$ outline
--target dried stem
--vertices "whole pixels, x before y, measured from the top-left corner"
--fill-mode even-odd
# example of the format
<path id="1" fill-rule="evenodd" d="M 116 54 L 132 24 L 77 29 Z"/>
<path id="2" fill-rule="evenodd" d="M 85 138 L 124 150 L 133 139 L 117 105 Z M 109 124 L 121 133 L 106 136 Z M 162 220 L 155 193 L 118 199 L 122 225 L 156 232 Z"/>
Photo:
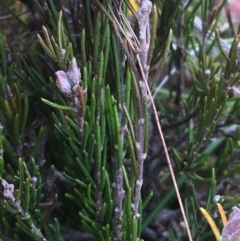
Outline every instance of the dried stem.
<path id="1" fill-rule="evenodd" d="M 176 193 L 179 204 L 182 214 L 183 218 L 186 228 L 188 236 L 190 241 L 192 241 L 191 233 L 189 227 L 188 223 L 184 209 L 180 194 L 175 177 L 171 162 L 168 152 L 165 140 L 161 127 L 157 112 L 156 107 L 153 100 L 150 89 L 146 80 L 145 83 L 147 90 L 149 94 L 150 100 L 152 104 L 155 118 L 157 125 L 157 126 L 162 143 L 167 161 L 171 176 Z"/>
<path id="2" fill-rule="evenodd" d="M 203 35 L 202 24 L 202 20 L 200 18 L 196 17 L 194 19 L 194 26 L 196 30 L 201 34 L 199 35 Z M 231 46 L 229 43 L 222 39 L 220 39 L 220 42 L 223 49 L 226 54 L 228 55 L 230 50 Z M 209 30 L 207 33 L 207 38 L 212 41 L 215 41 L 215 34 L 210 32 Z"/>
<path id="3" fill-rule="evenodd" d="M 118 161 L 117 156 L 115 156 L 113 162 L 114 162 L 115 170 L 115 182 L 113 186 L 114 190 L 114 196 L 113 200 L 115 205 L 113 218 L 112 225 L 113 223 L 113 228 L 112 237 L 114 241 L 120 241 L 122 236 L 121 226 L 121 218 L 123 213 L 122 210 L 122 203 L 124 194 L 123 185 L 123 176 L 121 167 L 118 166 Z"/>
<path id="4" fill-rule="evenodd" d="M 94 177 L 96 181 L 94 191 L 95 189 L 94 193 L 96 205 L 96 218 L 98 221 L 99 217 L 99 214 L 101 210 L 103 203 L 102 193 L 100 187 L 101 179 L 101 175 L 99 171 L 95 167 L 96 171 L 95 169 Z"/>
<path id="5" fill-rule="evenodd" d="M 135 187 L 135 191 L 133 201 L 133 212 L 135 217 L 137 218 L 140 216 L 138 212 L 141 190 L 143 182 L 143 167 L 144 161 L 146 157 L 146 150 L 145 141 L 146 135 L 145 128 L 148 123 L 147 122 L 145 106 L 148 100 L 147 91 L 144 81 L 147 82 L 148 76 L 147 60 L 150 42 L 150 36 L 149 17 L 152 7 L 152 3 L 148 0 L 143 0 L 138 11 L 138 17 L 140 40 L 140 51 L 139 57 L 137 54 L 138 63 L 140 67 L 142 77 L 139 81 L 140 88 L 141 94 L 141 104 L 139 107 L 139 116 L 138 131 L 138 135 L 136 141 L 136 146 L 138 166 L 138 174 Z"/>
<path id="6" fill-rule="evenodd" d="M 8 199 L 8 201 L 12 207 L 16 209 L 21 216 L 21 219 L 27 220 L 28 224 L 38 237 L 40 237 L 43 241 L 47 241 L 47 239 L 45 238 L 40 230 L 41 229 L 38 229 L 32 221 L 30 215 L 25 212 L 21 206 L 21 205 L 20 201 L 16 201 L 16 200 L 13 194 L 14 190 L 14 185 L 12 184 L 8 184 L 6 180 L 4 179 L 2 179 L 2 183 L 4 191 L 4 197 Z"/>

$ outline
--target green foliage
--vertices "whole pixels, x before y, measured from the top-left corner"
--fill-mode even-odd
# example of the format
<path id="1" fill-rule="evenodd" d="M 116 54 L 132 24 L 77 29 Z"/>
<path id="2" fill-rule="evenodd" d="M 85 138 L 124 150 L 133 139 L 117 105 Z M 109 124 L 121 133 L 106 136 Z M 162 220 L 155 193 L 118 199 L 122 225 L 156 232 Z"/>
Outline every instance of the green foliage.
<path id="1" fill-rule="evenodd" d="M 185 5 L 180 1 L 156 0 L 150 17 L 151 37 L 145 65 L 142 58 L 143 39 L 136 38 L 126 20 L 138 15 L 127 0 L 118 7 L 119 1 L 94 1 L 84 0 L 75 6 L 72 1 L 30 1 L 23 1 L 32 12 L 32 17 L 36 22 L 34 40 L 26 49 L 24 40 L 15 46 L 0 32 L 0 178 L 7 181 L 0 199 L 1 204 L 0 213 L 0 238 L 8 237 L 14 240 L 66 240 L 62 228 L 66 226 L 72 231 L 79 230 L 90 233 L 89 240 L 139 240 L 146 227 L 151 227 L 151 223 L 161 210 L 171 207 L 176 198 L 169 176 L 169 171 L 164 168 L 164 154 L 159 140 L 155 140 L 155 122 L 150 114 L 151 110 L 144 80 L 151 86 L 160 115 L 160 119 L 184 204 L 193 240 L 208 240 L 212 235 L 198 209 L 203 204 L 208 212 L 213 213 L 216 209 L 212 199 L 219 192 L 225 196 L 226 211 L 236 204 L 235 196 L 238 188 L 233 188 L 230 193 L 219 191 L 221 184 L 234 176 L 234 181 L 238 180 L 239 160 L 239 95 L 231 92 L 238 88 L 239 76 L 238 35 L 233 36 L 231 43 L 223 44 L 217 25 L 212 19 L 222 21 L 220 12 L 226 1 L 217 7 L 215 1 L 188 1 Z M 29 20 L 16 15 L 10 4 L 0 3 L 6 12 L 13 14 L 22 28 L 26 28 Z M 203 22 L 201 36 L 194 32 L 195 16 L 200 16 Z M 183 240 L 175 228 L 169 230 L 170 240 Z M 169 77 L 168 87 L 162 87 L 158 80 Z M 187 80 L 185 70 L 191 78 L 190 88 L 184 86 Z M 208 40 L 208 30 L 216 36 L 212 42 Z M 168 191 L 163 194 L 159 189 L 163 182 Z M 173 69 L 177 74 L 175 84 L 171 75 Z M 150 178 L 150 187 L 141 187 Z M 221 230 L 219 218 L 215 219 Z M 8 197 L 8 190 L 14 198 Z M 80 76 L 74 83 L 76 75 Z M 135 32 L 139 36 L 137 26 Z"/>

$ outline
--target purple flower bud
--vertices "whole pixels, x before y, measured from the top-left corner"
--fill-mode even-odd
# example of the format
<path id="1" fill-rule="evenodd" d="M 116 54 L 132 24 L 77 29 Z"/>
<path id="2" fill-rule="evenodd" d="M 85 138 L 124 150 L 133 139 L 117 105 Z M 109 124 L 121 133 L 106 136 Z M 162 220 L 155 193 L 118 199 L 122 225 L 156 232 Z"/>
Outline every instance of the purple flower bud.
<path id="1" fill-rule="evenodd" d="M 60 70 L 60 71 L 55 72 L 55 74 L 57 77 L 56 84 L 58 88 L 62 93 L 68 97 L 71 97 L 73 95 L 72 90 L 72 86 L 70 84 L 66 74 L 64 71 Z"/>
<path id="2" fill-rule="evenodd" d="M 12 184 L 8 184 L 6 180 L 4 179 L 2 179 L 2 183 L 4 190 L 4 197 L 8 198 L 9 199 L 13 202 L 15 201 L 15 198 L 13 194 L 14 190 L 14 185 Z"/>
<path id="3" fill-rule="evenodd" d="M 71 61 L 69 63 L 68 71 L 66 72 L 67 78 L 68 78 L 70 83 L 72 87 L 79 84 L 80 83 L 81 75 L 80 71 L 77 65 L 77 63 L 75 57 L 73 57 Z"/>
<path id="4" fill-rule="evenodd" d="M 236 207 L 233 207 L 233 210 L 229 217 L 228 221 L 224 227 L 222 231 L 221 237 L 222 235 L 222 241 L 239 241 L 240 239 L 240 209 Z"/>

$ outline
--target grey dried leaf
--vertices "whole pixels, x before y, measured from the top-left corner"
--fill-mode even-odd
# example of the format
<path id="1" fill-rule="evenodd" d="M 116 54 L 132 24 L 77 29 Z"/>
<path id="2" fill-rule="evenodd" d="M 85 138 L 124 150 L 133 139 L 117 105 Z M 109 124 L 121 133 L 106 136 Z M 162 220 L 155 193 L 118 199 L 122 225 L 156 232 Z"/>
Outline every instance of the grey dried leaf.
<path id="1" fill-rule="evenodd" d="M 228 221 L 224 227 L 222 231 L 221 237 L 222 235 L 222 241 L 239 241 L 240 239 L 240 209 L 236 207 L 233 207 L 233 211 L 230 215 Z"/>

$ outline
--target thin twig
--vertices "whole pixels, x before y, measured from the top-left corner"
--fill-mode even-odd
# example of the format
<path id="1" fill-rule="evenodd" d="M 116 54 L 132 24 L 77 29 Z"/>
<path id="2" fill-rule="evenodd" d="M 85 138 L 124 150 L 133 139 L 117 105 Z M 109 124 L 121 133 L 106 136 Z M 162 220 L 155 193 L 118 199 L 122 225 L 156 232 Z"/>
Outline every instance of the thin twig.
<path id="1" fill-rule="evenodd" d="M 180 105 L 179 104 L 181 100 L 181 97 L 183 85 L 184 72 L 183 53 L 183 46 L 184 42 L 183 35 L 184 22 L 183 17 L 183 13 L 182 11 L 184 7 L 183 0 L 181 2 L 181 13 L 178 20 L 178 38 L 177 57 L 177 67 L 179 71 L 179 75 L 177 77 L 177 85 L 175 101 L 174 101 L 176 105 Z"/>
<path id="2" fill-rule="evenodd" d="M 162 127 L 162 129 L 168 129 L 176 127 L 181 125 L 186 124 L 191 120 L 189 119 L 192 119 L 197 112 L 198 111 L 198 107 L 197 107 L 187 116 L 186 116 L 179 120 L 175 122 L 167 124 L 163 124 Z"/>
<path id="3" fill-rule="evenodd" d="M 203 31 L 202 26 L 203 25 L 202 21 L 199 17 L 195 17 L 194 20 L 194 28 L 201 34 L 199 35 L 203 35 Z M 231 47 L 231 44 L 230 44 L 226 41 L 225 40 L 220 38 L 220 42 L 223 49 L 226 54 L 228 55 Z M 216 37 L 215 38 L 215 33 L 213 32 L 208 31 L 207 34 L 207 39 L 212 40 L 210 41 L 215 41 Z"/>
<path id="4" fill-rule="evenodd" d="M 171 76 L 175 74 L 177 72 L 176 68 L 173 68 L 169 74 L 170 75 L 166 75 L 161 82 L 156 88 L 154 91 L 153 98 L 154 99 L 156 98 L 159 92 L 162 88 L 167 82 Z"/>
<path id="5" fill-rule="evenodd" d="M 113 185 L 114 191 L 114 195 L 113 199 L 115 207 L 114 210 L 113 218 L 112 222 L 113 226 L 112 235 L 111 235 L 113 240 L 116 241 L 120 241 L 122 237 L 122 227 L 121 220 L 123 213 L 122 206 L 124 194 L 123 185 L 123 175 L 121 167 L 119 167 L 118 162 L 117 151 L 115 151 L 115 154 L 113 158 L 114 167 L 115 171 L 114 174 L 115 176 Z"/>
<path id="6" fill-rule="evenodd" d="M 171 162 L 167 148 L 165 141 L 165 140 L 160 123 L 158 116 L 156 107 L 153 100 L 150 89 L 146 80 L 144 79 L 147 90 L 149 94 L 150 100 L 151 101 L 157 126 L 162 143 L 167 161 L 171 176 L 176 193 L 179 204 L 182 214 L 183 218 L 186 228 L 189 240 L 192 241 L 191 233 L 189 227 L 188 223 L 184 209 L 180 194 L 175 177 Z"/>
<path id="7" fill-rule="evenodd" d="M 11 14 L 6 14 L 8 15 L 0 16 L 0 21 L 5 20 L 9 18 L 13 18 L 13 15 Z M 25 14 L 29 15 L 28 11 L 25 10 L 21 12 L 16 14 L 16 16 L 21 16 Z"/>
<path id="8" fill-rule="evenodd" d="M 44 216 L 42 221 L 41 222 L 38 227 L 39 231 L 43 226 L 45 222 L 46 224 L 46 220 L 47 221 L 49 217 L 56 205 L 58 199 L 58 195 L 56 193 L 54 197 L 54 198 L 50 205 L 49 206 L 48 210 L 46 212 L 45 216 Z"/>
<path id="9" fill-rule="evenodd" d="M 21 217 L 21 219 L 25 220 L 37 236 L 43 240 L 43 241 L 47 241 L 47 240 L 43 235 L 40 229 L 37 228 L 33 222 L 30 215 L 24 211 L 21 205 L 20 201 L 18 201 L 15 199 L 14 192 L 14 185 L 12 184 L 8 184 L 6 180 L 4 179 L 2 179 L 2 184 L 4 191 L 3 195 L 8 201 L 13 208 L 16 209 Z"/>

